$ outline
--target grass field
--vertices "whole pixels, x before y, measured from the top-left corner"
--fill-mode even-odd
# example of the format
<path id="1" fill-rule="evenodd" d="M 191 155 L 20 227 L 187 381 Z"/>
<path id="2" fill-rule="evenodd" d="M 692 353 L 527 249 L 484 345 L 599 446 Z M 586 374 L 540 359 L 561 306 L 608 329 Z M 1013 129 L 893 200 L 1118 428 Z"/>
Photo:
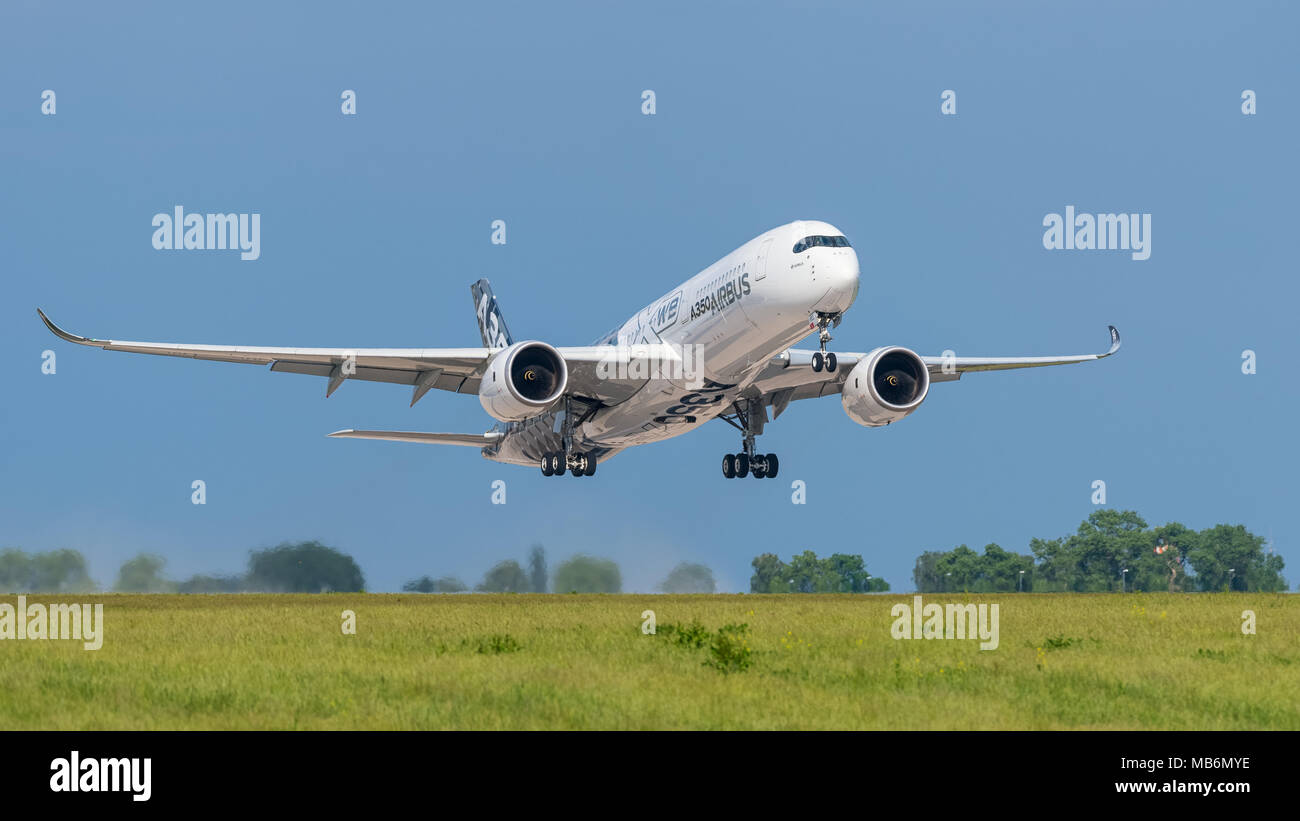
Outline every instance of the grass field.
<path id="1" fill-rule="evenodd" d="M 977 640 L 894 640 L 890 608 L 912 596 L 424 595 L 345 594 L 341 595 L 154 595 L 28 596 L 28 602 L 104 602 L 104 647 L 89 652 L 77 641 L 0 640 L 0 729 L 721 728 L 817 728 L 1018 729 L 1023 728 L 1300 729 L 1300 597 L 1270 594 L 925 596 L 925 602 L 999 603 L 999 649 L 980 651 Z M 712 649 L 723 624 L 748 624 L 728 646 Z M 1257 636 L 1242 635 L 1242 610 L 1257 613 Z M 686 626 L 697 621 L 712 634 L 693 647 Z M 655 610 L 659 634 L 643 635 L 641 613 Z M 341 615 L 346 608 L 356 613 L 356 635 L 343 635 Z"/>

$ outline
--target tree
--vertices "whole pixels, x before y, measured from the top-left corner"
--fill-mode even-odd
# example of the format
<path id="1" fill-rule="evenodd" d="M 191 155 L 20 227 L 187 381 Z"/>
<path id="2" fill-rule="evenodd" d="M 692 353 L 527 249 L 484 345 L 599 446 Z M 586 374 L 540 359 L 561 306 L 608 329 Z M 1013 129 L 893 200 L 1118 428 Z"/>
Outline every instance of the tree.
<path id="1" fill-rule="evenodd" d="M 531 548 L 528 559 L 530 584 L 533 593 L 546 593 L 548 588 L 548 571 L 544 547 L 537 543 Z"/>
<path id="2" fill-rule="evenodd" d="M 862 555 L 834 554 L 824 561 L 824 566 L 831 583 L 834 587 L 834 592 L 851 593 L 860 593 L 867 592 L 868 575 Z"/>
<path id="3" fill-rule="evenodd" d="M 976 592 L 1031 592 L 1033 583 L 1033 557 L 1006 551 L 995 543 L 989 543 L 984 549 L 984 553 L 980 561 L 980 572 L 973 588 Z"/>
<path id="4" fill-rule="evenodd" d="M 294 544 L 285 543 L 273 548 L 252 552 L 249 561 L 248 583 L 251 589 L 266 592 L 361 592 L 364 587 L 364 577 L 360 568 L 351 557 L 316 541 L 309 541 Z"/>
<path id="5" fill-rule="evenodd" d="M 602 593 L 617 593 L 621 591 L 621 574 L 616 563 L 611 560 L 579 554 L 563 562 L 556 568 L 553 579 L 555 592 Z"/>
<path id="6" fill-rule="evenodd" d="M 963 544 L 945 554 L 936 565 L 936 571 L 940 574 L 941 592 L 968 592 L 980 575 L 981 567 L 980 556 Z"/>
<path id="7" fill-rule="evenodd" d="M 716 585 L 712 571 L 708 567 L 701 564 L 682 562 L 674 567 L 660 586 L 661 590 L 666 593 L 715 593 Z"/>
<path id="8" fill-rule="evenodd" d="M 153 554 L 142 554 L 128 560 L 121 565 L 114 590 L 118 592 L 149 593 L 174 592 L 177 586 L 163 577 L 162 570 L 166 562 L 163 557 Z"/>
<path id="9" fill-rule="evenodd" d="M 938 562 L 945 554 L 941 551 L 927 551 L 918 556 L 914 565 L 913 578 L 915 589 L 921 593 L 931 593 L 940 591 L 942 584 L 940 580 L 941 576 L 937 568 Z"/>
<path id="10" fill-rule="evenodd" d="M 789 592 L 787 583 L 788 569 L 784 562 L 775 554 L 765 553 L 753 559 L 751 564 L 755 571 L 751 579 L 751 593 L 780 593 Z"/>
<path id="11" fill-rule="evenodd" d="M 1041 589 L 1052 592 L 1070 591 L 1074 570 L 1065 552 L 1064 539 L 1045 540 L 1033 537 L 1030 542 L 1030 549 L 1036 561 L 1035 572 L 1040 582 Z"/>
<path id="12" fill-rule="evenodd" d="M 1281 575 L 1284 560 L 1279 556 L 1263 553 L 1263 539 L 1249 532 L 1244 526 L 1220 524 L 1199 532 L 1196 545 L 1187 552 L 1187 558 L 1195 570 L 1198 589 L 1205 591 L 1256 591 L 1279 592 L 1287 589 L 1286 581 Z"/>
<path id="13" fill-rule="evenodd" d="M 0 552 L 0 592 L 25 593 L 61 593 L 82 592 L 94 589 L 95 585 L 89 576 L 85 559 L 78 551 L 64 549 L 32 554 L 13 548 Z"/>
<path id="14" fill-rule="evenodd" d="M 752 562 L 755 572 L 751 580 L 751 593 L 858 593 L 887 591 L 890 585 L 882 579 L 872 578 L 866 569 L 863 556 L 837 553 L 825 559 L 819 558 L 811 549 L 793 556 L 788 566 L 774 554 L 768 553 L 756 557 Z"/>
<path id="15" fill-rule="evenodd" d="M 464 592 L 469 588 L 457 578 L 445 576 L 438 579 L 434 579 L 426 575 L 417 579 L 406 582 L 401 589 L 405 592 L 432 593 L 453 593 Z"/>
<path id="16" fill-rule="evenodd" d="M 806 550 L 801 553 L 793 556 L 788 568 L 788 580 L 789 592 L 802 593 L 836 592 L 839 580 L 816 555 L 812 550 Z"/>
<path id="17" fill-rule="evenodd" d="M 991 543 L 980 558 L 963 545 L 947 553 L 927 552 L 918 557 L 914 577 L 921 592 L 955 589 L 996 592 L 1012 590 L 1024 570 L 1024 589 L 1079 592 L 1130 591 L 1224 590 L 1273 592 L 1287 590 L 1282 557 L 1263 553 L 1263 540 L 1240 525 L 1222 524 L 1197 532 L 1175 521 L 1151 529 L 1136 511 L 1095 510 L 1071 536 L 1051 540 L 1031 539 L 1032 557 L 1010 553 Z"/>
<path id="18" fill-rule="evenodd" d="M 530 579 L 518 562 L 512 559 L 500 561 L 485 574 L 483 581 L 475 589 L 480 592 L 511 593 L 528 592 L 531 588 Z"/>

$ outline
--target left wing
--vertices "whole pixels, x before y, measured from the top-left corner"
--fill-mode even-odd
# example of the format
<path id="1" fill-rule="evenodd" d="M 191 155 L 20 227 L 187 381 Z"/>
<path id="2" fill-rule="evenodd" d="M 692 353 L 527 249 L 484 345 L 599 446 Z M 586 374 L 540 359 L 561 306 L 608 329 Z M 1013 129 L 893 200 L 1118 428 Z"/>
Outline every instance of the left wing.
<path id="1" fill-rule="evenodd" d="M 773 419 L 785 410 L 790 401 L 839 393 L 850 371 L 867 353 L 836 353 L 838 362 L 835 372 L 812 371 L 812 357 L 815 351 L 792 349 L 772 360 L 750 389 L 754 395 L 746 397 L 752 401 L 773 405 Z M 928 369 L 932 383 L 956 381 L 966 372 L 1003 370 L 1071 364 L 1097 360 L 1113 355 L 1121 346 L 1120 336 L 1115 326 L 1109 326 L 1111 345 L 1105 353 L 1097 354 L 1033 357 L 921 357 Z"/>

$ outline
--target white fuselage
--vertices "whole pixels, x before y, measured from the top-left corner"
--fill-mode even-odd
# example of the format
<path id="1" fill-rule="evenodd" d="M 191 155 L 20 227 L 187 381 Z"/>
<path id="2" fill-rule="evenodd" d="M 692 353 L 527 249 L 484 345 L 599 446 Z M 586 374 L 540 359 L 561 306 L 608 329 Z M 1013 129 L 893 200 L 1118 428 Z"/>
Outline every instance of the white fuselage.
<path id="1" fill-rule="evenodd" d="M 627 399 L 596 411 L 574 433 L 583 446 L 612 450 L 658 441 L 685 433 L 729 410 L 763 368 L 780 354 L 813 331 L 809 317 L 816 313 L 838 314 L 848 310 L 858 293 L 859 263 L 854 249 L 845 245 L 817 245 L 795 248 L 808 237 L 843 238 L 841 231 L 822 221 L 798 221 L 773 229 L 748 242 L 650 304 L 594 344 L 627 346 L 662 343 L 698 351 L 704 383 L 673 372 L 649 379 Z M 543 449 L 552 446 L 553 413 L 509 428 L 507 436 L 489 459 L 535 465 Z"/>

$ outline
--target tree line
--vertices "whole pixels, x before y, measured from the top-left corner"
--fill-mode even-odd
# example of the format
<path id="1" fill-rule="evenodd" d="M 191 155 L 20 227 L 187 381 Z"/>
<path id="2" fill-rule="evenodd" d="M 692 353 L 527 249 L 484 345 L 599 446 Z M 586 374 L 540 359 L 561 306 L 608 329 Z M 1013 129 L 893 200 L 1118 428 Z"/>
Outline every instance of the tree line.
<path id="1" fill-rule="evenodd" d="M 353 557 L 315 541 L 304 541 L 250 552 L 247 568 L 243 573 L 227 575 L 197 574 L 178 582 L 165 576 L 165 558 L 152 554 L 140 554 L 122 563 L 111 591 L 137 593 L 209 593 L 276 592 L 287 593 L 360 592 L 365 589 L 365 577 Z M 617 564 L 609 559 L 580 554 L 564 560 L 550 573 L 544 547 L 535 544 L 526 559 L 527 569 L 513 558 L 500 561 L 489 569 L 474 592 L 532 592 L 617 593 L 622 591 L 622 574 Z M 66 549 L 31 554 L 11 548 L 0 551 L 0 593 L 80 593 L 98 590 L 82 553 Z M 717 591 L 712 571 L 704 565 L 684 562 L 674 567 L 659 587 L 667 593 L 711 593 Z M 430 593 L 470 592 L 467 584 L 452 576 L 424 576 L 407 582 L 402 589 L 407 592 Z"/>
<path id="2" fill-rule="evenodd" d="M 993 592 L 1224 591 L 1277 592 L 1287 590 L 1282 557 L 1264 550 L 1264 541 L 1241 525 L 1219 524 L 1197 532 L 1177 522 L 1151 528 L 1136 512 L 1101 509 L 1089 516 L 1073 534 L 1055 539 L 1031 539 L 1029 554 L 1017 554 L 990 543 L 981 554 L 962 544 L 949 551 L 925 551 L 916 560 L 912 578 L 917 592 Z M 123 562 L 111 591 L 152 593 L 317 592 L 359 592 L 365 590 L 365 576 L 353 557 L 313 540 L 251 551 L 245 571 L 230 575 L 197 574 L 179 581 L 166 578 L 164 558 L 144 553 Z M 403 591 L 419 593 L 620 593 L 623 586 L 621 570 L 613 560 L 578 553 L 550 569 L 544 547 L 534 544 L 523 562 L 507 558 L 494 564 L 473 588 L 452 575 L 424 575 L 404 583 Z M 889 583 L 868 573 L 863 556 L 838 553 L 822 558 L 808 549 L 786 561 L 771 552 L 753 558 L 750 593 L 869 593 L 890 591 Z M 65 549 L 32 554 L 11 548 L 0 550 L 0 592 L 80 593 L 98 589 L 80 552 Z M 701 563 L 680 562 L 657 588 L 664 593 L 714 593 L 717 585 L 712 570 Z"/>
<path id="3" fill-rule="evenodd" d="M 834 554 L 826 558 L 819 558 L 812 550 L 793 556 L 788 565 L 773 553 L 765 553 L 755 558 L 751 563 L 754 570 L 750 585 L 752 593 L 855 593 L 886 592 L 891 588 L 884 579 L 871 576 L 866 570 L 864 558 L 860 555 Z"/>
<path id="4" fill-rule="evenodd" d="M 526 560 L 527 568 L 514 559 L 505 559 L 492 566 L 474 588 L 474 592 L 504 593 L 622 593 L 622 576 L 618 565 L 610 559 L 578 554 L 558 564 L 553 573 L 549 572 L 544 546 L 533 545 Z M 716 583 L 711 570 L 706 565 L 684 562 L 675 566 L 658 588 L 665 593 L 712 593 L 716 591 Z M 408 582 L 402 587 L 405 592 L 434 593 L 452 593 L 469 592 L 469 587 L 458 578 L 450 576 L 436 578 L 426 575 Z"/>
<path id="5" fill-rule="evenodd" d="M 354 592 L 363 590 L 365 582 L 361 569 L 352 557 L 314 541 L 304 541 L 250 552 L 248 563 L 244 573 L 229 575 L 197 574 L 181 581 L 174 581 L 164 576 L 165 558 L 152 554 L 140 554 L 122 563 L 112 590 L 116 592 L 157 593 L 177 592 L 184 593 L 275 592 L 280 593 Z M 33 554 L 11 548 L 0 551 L 0 592 L 76 593 L 96 591 L 99 587 L 90 577 L 85 558 L 77 551 L 65 549 Z"/>
<path id="6" fill-rule="evenodd" d="M 963 544 L 949 551 L 926 551 L 916 561 L 912 578 L 918 592 L 1104 592 L 1141 591 L 1193 592 L 1197 591 L 1286 592 L 1282 557 L 1265 551 L 1264 540 L 1241 525 L 1220 524 L 1197 531 L 1175 522 L 1152 528 L 1137 512 L 1100 509 L 1091 514 L 1072 535 L 1051 539 L 1031 539 L 1030 554 L 1010 553 L 996 544 L 987 544 L 982 555 Z"/>

